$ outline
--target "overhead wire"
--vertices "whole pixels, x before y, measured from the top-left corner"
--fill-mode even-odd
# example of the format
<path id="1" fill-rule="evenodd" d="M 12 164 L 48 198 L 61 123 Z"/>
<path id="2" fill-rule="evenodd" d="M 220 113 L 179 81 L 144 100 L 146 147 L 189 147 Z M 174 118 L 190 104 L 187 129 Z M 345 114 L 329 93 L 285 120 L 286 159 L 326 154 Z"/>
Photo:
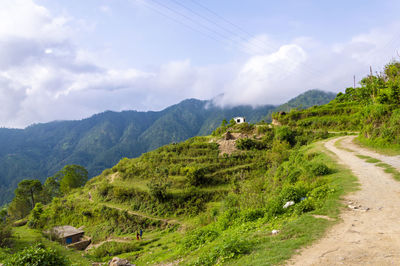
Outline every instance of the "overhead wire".
<path id="1" fill-rule="evenodd" d="M 170 6 L 163 4 L 156 0 L 152 0 L 151 2 L 152 2 L 163 8 L 168 10 L 186 19 L 198 25 L 215 34 L 220 38 L 227 40 L 238 45 L 242 45 L 242 42 L 239 42 L 235 39 L 234 39 L 225 33 L 222 33 L 215 30 L 205 25 L 197 20 L 186 15 Z M 282 78 L 284 77 L 282 76 L 287 76 L 291 75 L 294 71 L 288 68 L 281 65 L 276 65 L 273 67 L 283 70 L 281 73 Z M 198 13 L 193 11 L 189 11 L 199 17 Z M 253 45 L 253 48 L 260 49 L 259 47 Z M 274 76 L 276 79 L 279 75 L 275 73 Z M 290 61 L 294 61 L 289 59 L 291 58 L 289 57 L 286 58 Z M 208 20 L 209 23 L 213 23 L 212 21 Z M 308 73 L 313 75 L 315 74 L 313 73 Z M 184 7 L 182 3 L 180 5 Z M 261 49 L 264 49 L 264 47 L 261 48 Z M 187 8 L 184 9 L 188 10 Z M 252 45 L 251 42 L 250 45 Z"/>
<path id="2" fill-rule="evenodd" d="M 209 8 L 201 4 L 197 1 L 193 0 L 190 1 L 192 2 L 201 8 L 218 18 L 228 24 L 232 26 L 244 34 L 249 38 L 253 38 L 255 36 L 246 30 L 227 19 L 217 13 Z M 257 39 L 255 39 L 251 40 L 262 47 L 261 49 L 265 49 L 265 47 L 267 47 L 272 50 L 277 50 L 278 48 L 267 44 Z M 307 68 L 307 70 L 313 74 L 318 74 L 318 75 L 322 74 L 322 72 L 318 70 L 311 67 L 304 63 L 300 63 Z M 297 62 L 290 58 L 288 59 L 292 61 Z M 248 39 L 246 38 L 241 38 L 246 40 Z M 172 0 L 172 1 L 177 2 L 176 0 Z"/>
<path id="3" fill-rule="evenodd" d="M 148 3 L 148 1 L 144 1 L 141 3 L 143 3 L 145 7 L 161 15 L 166 18 L 171 20 L 189 29 L 199 33 L 215 41 L 219 42 L 223 41 L 223 40 L 215 38 L 215 37 L 202 31 L 195 28 L 187 24 L 186 24 L 179 20 L 174 17 L 170 16 L 167 14 L 161 11 Z"/>

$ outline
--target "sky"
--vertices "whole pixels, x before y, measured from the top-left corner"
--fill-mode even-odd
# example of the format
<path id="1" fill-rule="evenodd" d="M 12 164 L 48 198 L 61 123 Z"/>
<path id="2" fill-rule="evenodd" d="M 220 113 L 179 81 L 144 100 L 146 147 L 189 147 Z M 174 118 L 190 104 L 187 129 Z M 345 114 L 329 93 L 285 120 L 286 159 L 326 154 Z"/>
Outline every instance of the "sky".
<path id="1" fill-rule="evenodd" d="M 188 98 L 211 99 L 219 106 L 280 104 L 307 90 L 316 88 L 327 91 L 339 92 L 353 85 L 353 74 L 357 82 L 369 73 L 371 65 L 374 73 L 382 70 L 385 64 L 399 58 L 400 48 L 400 0 L 354 0 L 350 1 L 284 0 L 279 1 L 261 0 L 84 0 L 0 0 L 0 127 L 22 128 L 32 124 L 60 120 L 82 119 L 106 110 L 136 110 L 140 111 L 159 110 Z"/>

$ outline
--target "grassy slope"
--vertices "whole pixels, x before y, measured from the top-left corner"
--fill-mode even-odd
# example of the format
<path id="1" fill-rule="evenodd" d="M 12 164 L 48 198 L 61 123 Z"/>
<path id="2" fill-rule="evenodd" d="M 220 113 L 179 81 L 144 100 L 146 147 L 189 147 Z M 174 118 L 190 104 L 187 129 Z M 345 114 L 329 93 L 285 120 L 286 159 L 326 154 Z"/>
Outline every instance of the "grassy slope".
<path id="1" fill-rule="evenodd" d="M 268 174 L 267 163 L 280 159 L 275 157 L 277 153 L 262 151 L 243 151 L 234 156 L 218 156 L 219 151 L 214 144 L 210 143 L 211 137 L 194 138 L 182 144 L 166 146 L 137 159 L 123 160 L 116 166 L 91 181 L 83 188 L 77 190 L 64 199 L 55 201 L 47 209 L 44 219 L 47 225 L 68 224 L 85 227 L 87 234 L 93 237 L 94 243 L 99 243 L 107 238 L 118 239 L 133 239 L 132 244 L 109 243 L 92 250 L 81 262 L 98 261 L 106 261 L 115 255 L 125 258 L 138 265 L 154 264 L 167 261 L 178 261 L 184 264 L 206 265 L 217 256 L 217 261 L 236 265 L 251 264 L 255 265 L 275 264 L 287 259 L 299 248 L 322 236 L 325 230 L 337 220 L 341 204 L 338 200 L 340 196 L 356 187 L 354 178 L 348 170 L 341 168 L 329 157 L 320 142 L 300 149 L 299 154 L 318 154 L 312 160 L 314 164 L 321 163 L 326 164 L 334 172 L 326 176 L 309 179 L 310 190 L 324 184 L 328 184 L 329 190 L 315 211 L 296 214 L 293 208 L 275 218 L 268 215 L 268 203 L 278 197 L 283 181 L 274 181 L 274 175 Z M 152 204 L 148 183 L 155 182 L 154 176 L 170 183 L 168 187 L 169 198 L 167 203 Z M 194 191 L 187 187 L 185 173 L 187 167 L 206 169 L 204 179 L 211 178 L 213 182 L 198 186 Z M 218 237 L 201 243 L 188 241 L 190 236 L 199 229 L 208 232 L 216 232 Z M 228 192 L 242 203 L 232 209 L 240 208 L 239 212 L 226 213 L 226 196 Z M 20 246 L 33 242 L 39 233 L 25 227 L 15 228 L 16 234 L 26 234 L 30 240 L 24 243 L 19 240 Z M 67 251 L 55 243 L 44 240 L 45 244 L 58 249 L 73 261 L 77 261 L 81 256 L 80 252 Z M 135 241 L 136 230 L 140 227 L 145 228 L 143 241 Z M 233 183 L 239 179 L 241 194 L 232 194 Z M 312 214 L 326 215 L 336 220 L 334 221 L 314 218 Z M 168 166 L 168 179 L 163 179 L 164 166 Z M 194 201 L 188 196 L 195 192 L 200 201 Z M 282 231 L 276 236 L 270 235 L 274 228 Z M 250 215 L 262 211 L 261 215 L 254 218 Z M 237 254 L 229 249 L 242 249 Z M 262 206 L 256 204 L 264 197 Z M 264 189 L 260 189 L 264 184 L 270 184 Z M 169 208 L 173 202 L 175 207 Z M 139 196 L 140 204 L 136 201 Z"/>
<path id="2" fill-rule="evenodd" d="M 392 156 L 396 155 L 400 155 L 400 147 L 397 145 L 392 145 L 390 146 L 386 145 L 382 145 L 376 142 L 366 138 L 360 136 L 354 140 L 359 145 L 363 147 L 365 147 L 379 153 L 386 155 Z"/>

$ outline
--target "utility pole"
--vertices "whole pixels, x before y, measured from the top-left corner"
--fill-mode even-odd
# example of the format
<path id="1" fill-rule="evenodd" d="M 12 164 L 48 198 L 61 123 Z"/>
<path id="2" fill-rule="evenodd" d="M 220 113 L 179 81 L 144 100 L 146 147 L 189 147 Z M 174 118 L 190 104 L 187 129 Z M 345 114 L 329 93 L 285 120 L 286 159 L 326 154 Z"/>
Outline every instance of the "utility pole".
<path id="1" fill-rule="evenodd" d="M 353 88 L 355 88 L 355 75 L 353 75 Z"/>
<path id="2" fill-rule="evenodd" d="M 369 76 L 370 81 L 370 85 L 372 89 L 373 95 L 372 94 L 374 101 L 375 99 L 375 89 L 372 85 L 372 67 L 370 64 L 370 78 Z"/>

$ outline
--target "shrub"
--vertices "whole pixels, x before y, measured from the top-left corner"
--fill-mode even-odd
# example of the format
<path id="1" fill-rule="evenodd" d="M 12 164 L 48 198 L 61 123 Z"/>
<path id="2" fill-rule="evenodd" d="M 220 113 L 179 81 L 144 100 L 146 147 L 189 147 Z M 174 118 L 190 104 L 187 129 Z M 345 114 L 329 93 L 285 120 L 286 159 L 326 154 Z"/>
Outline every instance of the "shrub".
<path id="1" fill-rule="evenodd" d="M 43 204 L 37 202 L 34 208 L 31 212 L 31 216 L 28 222 L 28 226 L 31 228 L 38 228 L 42 227 L 45 221 L 41 221 L 41 216 L 43 212 Z"/>
<path id="2" fill-rule="evenodd" d="M 322 204 L 322 203 L 327 197 L 329 193 L 334 192 L 334 189 L 329 187 L 329 185 L 324 185 L 320 186 L 307 193 L 307 198 L 313 200 L 314 202 L 315 207 L 317 207 Z"/>
<path id="3" fill-rule="evenodd" d="M 103 198 L 106 198 L 108 195 L 110 191 L 111 189 L 112 191 L 113 186 L 105 182 L 100 184 L 97 190 L 98 195 Z"/>
<path id="4" fill-rule="evenodd" d="M 204 227 L 195 230 L 187 234 L 183 241 L 183 247 L 186 249 L 191 250 L 196 249 L 200 247 L 205 243 L 206 243 L 210 242 L 214 240 L 219 236 L 219 232 L 212 228 L 208 227 Z"/>
<path id="5" fill-rule="evenodd" d="M 147 185 L 150 191 L 150 195 L 157 200 L 161 202 L 163 202 L 166 200 L 167 196 L 167 188 L 168 184 L 157 179 L 153 178 Z"/>
<path id="6" fill-rule="evenodd" d="M 12 238 L 12 230 L 10 226 L 4 224 L 0 224 L 0 248 L 3 248 L 10 247 L 13 241 Z"/>
<path id="7" fill-rule="evenodd" d="M 225 198 L 223 204 L 224 209 L 226 210 L 231 209 L 238 208 L 239 204 L 239 197 L 237 195 L 233 194 L 228 194 Z"/>
<path id="8" fill-rule="evenodd" d="M 287 186 L 284 186 L 279 195 L 279 198 L 282 204 L 288 201 L 293 201 L 298 202 L 303 196 L 298 188 L 290 185 L 285 185 Z"/>
<path id="9" fill-rule="evenodd" d="M 237 236 L 230 238 L 225 238 L 221 244 L 217 246 L 210 252 L 202 255 L 193 265 L 209 265 L 220 264 L 226 261 L 234 258 L 239 256 L 239 255 L 248 253 L 251 249 L 251 242 L 247 240 L 241 238 Z"/>
<path id="10" fill-rule="evenodd" d="M 259 209 L 249 209 L 251 210 L 247 210 L 242 213 L 242 220 L 245 222 L 249 222 L 254 221 L 260 218 L 264 217 L 265 212 L 263 210 Z"/>
<path id="11" fill-rule="evenodd" d="M 43 244 L 39 243 L 38 244 L 28 247 L 23 250 L 12 255 L 5 261 L 5 266 L 23 265 L 40 266 L 38 265 L 56 266 L 60 266 L 69 265 L 68 260 L 63 256 L 59 254 L 53 249 L 45 248 Z"/>
<path id="12" fill-rule="evenodd" d="M 313 199 L 308 198 L 295 205 L 295 213 L 297 213 L 299 215 L 303 213 L 309 212 L 315 210 L 315 203 Z"/>
<path id="13" fill-rule="evenodd" d="M 205 177 L 205 170 L 201 168 L 199 168 L 187 167 L 185 170 L 186 174 L 186 178 L 190 186 L 199 186 L 204 184 L 206 180 Z"/>
<path id="14" fill-rule="evenodd" d="M 321 163 L 314 163 L 311 167 L 311 172 L 316 176 L 321 176 L 325 175 L 330 174 L 331 171 L 330 171 L 329 167 L 325 165 L 326 164 L 319 162 Z"/>
<path id="15" fill-rule="evenodd" d="M 290 127 L 286 126 L 276 127 L 276 131 L 275 138 L 281 141 L 285 141 L 289 143 L 292 147 L 295 143 L 295 133 Z"/>
<path id="16" fill-rule="evenodd" d="M 284 211 L 283 206 L 281 201 L 275 198 L 269 200 L 266 207 L 268 215 L 268 217 L 274 217 L 278 215 L 283 213 Z"/>

